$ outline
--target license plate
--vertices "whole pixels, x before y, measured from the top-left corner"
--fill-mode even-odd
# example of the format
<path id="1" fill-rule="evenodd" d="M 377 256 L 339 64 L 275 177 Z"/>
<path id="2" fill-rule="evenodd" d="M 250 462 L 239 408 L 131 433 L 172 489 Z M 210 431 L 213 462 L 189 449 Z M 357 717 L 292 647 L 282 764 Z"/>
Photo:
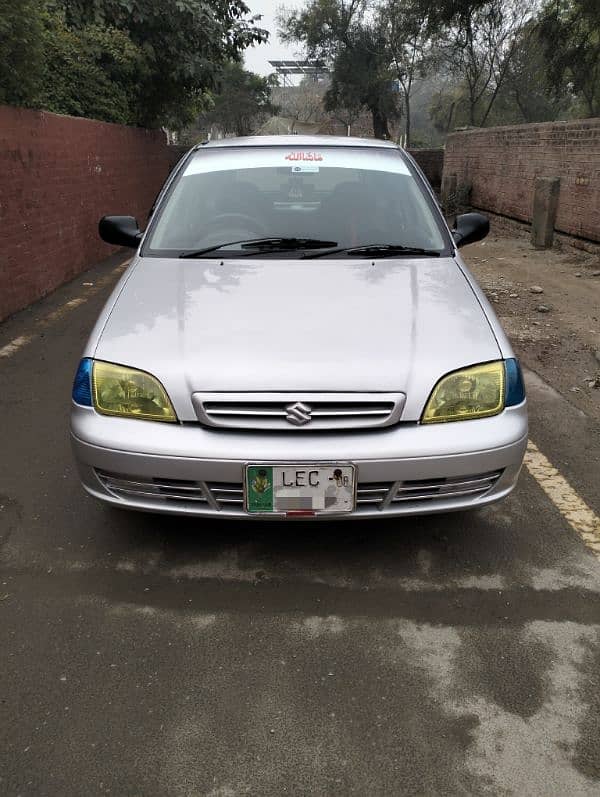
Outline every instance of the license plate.
<path id="1" fill-rule="evenodd" d="M 247 513 L 260 514 L 294 514 L 303 515 L 346 513 L 353 511 L 355 503 L 355 467 L 350 464 L 294 464 L 277 466 L 257 464 L 247 465 L 245 475 L 245 505 Z"/>

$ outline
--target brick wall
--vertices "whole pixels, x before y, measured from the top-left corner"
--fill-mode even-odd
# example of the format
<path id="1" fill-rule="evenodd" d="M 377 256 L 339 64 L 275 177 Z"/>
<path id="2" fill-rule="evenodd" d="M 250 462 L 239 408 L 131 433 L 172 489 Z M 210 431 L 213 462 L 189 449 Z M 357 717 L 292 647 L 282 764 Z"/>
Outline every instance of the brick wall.
<path id="1" fill-rule="evenodd" d="M 143 224 L 153 200 L 169 171 L 172 160 L 164 133 L 0 105 L 0 320 L 33 302 L 116 250 L 100 241 L 96 227 L 101 216 L 109 213 L 133 215 Z"/>
<path id="2" fill-rule="evenodd" d="M 426 176 L 435 191 L 439 191 L 441 186 L 444 163 L 444 150 L 440 148 L 435 149 L 408 149 L 409 152 Z"/>
<path id="3" fill-rule="evenodd" d="M 188 153 L 192 146 L 169 145 L 168 149 L 169 163 L 169 170 L 171 171 L 178 164 L 182 157 Z"/>
<path id="4" fill-rule="evenodd" d="M 451 184 L 455 174 L 458 189 L 471 187 L 470 204 L 474 207 L 490 211 L 527 222 L 531 221 L 535 177 L 561 177 L 560 196 L 556 227 L 559 231 L 600 242 L 600 118 L 569 122 L 534 124 L 470 130 L 453 134 L 447 139 L 442 192 Z"/>

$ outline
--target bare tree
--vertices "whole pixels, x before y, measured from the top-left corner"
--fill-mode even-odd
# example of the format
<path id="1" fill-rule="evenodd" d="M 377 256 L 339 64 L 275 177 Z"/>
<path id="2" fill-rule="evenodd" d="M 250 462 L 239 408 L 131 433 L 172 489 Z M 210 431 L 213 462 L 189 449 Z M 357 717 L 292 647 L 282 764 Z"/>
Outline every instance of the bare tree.
<path id="1" fill-rule="evenodd" d="M 326 88 L 324 84 L 309 79 L 303 81 L 297 86 L 283 86 L 272 91 L 275 104 L 279 106 L 281 115 L 288 118 L 292 119 L 294 123 L 300 122 L 313 123 L 322 121 L 325 117 L 323 98 Z"/>
<path id="2" fill-rule="evenodd" d="M 431 56 L 431 39 L 429 13 L 427 6 L 413 0 L 388 0 L 378 8 L 378 19 L 384 33 L 385 42 L 391 61 L 392 70 L 396 77 L 402 98 L 404 114 L 404 142 L 406 147 L 410 146 L 411 132 L 411 102 L 415 80 L 418 76 L 424 76 Z"/>
<path id="3" fill-rule="evenodd" d="M 330 117 L 336 122 L 344 126 L 346 130 L 346 135 L 349 136 L 352 134 L 352 128 L 364 113 L 365 107 L 358 102 L 354 104 L 342 105 L 337 105 L 335 109 L 330 112 Z"/>
<path id="4" fill-rule="evenodd" d="M 440 52 L 446 61 L 450 70 L 464 81 L 469 109 L 469 123 L 474 126 L 484 126 L 500 90 L 506 78 L 524 28 L 533 17 L 537 9 L 537 1 L 525 4 L 518 0 L 488 0 L 483 4 L 467 9 L 456 24 L 449 29 L 446 43 L 440 48 Z"/>

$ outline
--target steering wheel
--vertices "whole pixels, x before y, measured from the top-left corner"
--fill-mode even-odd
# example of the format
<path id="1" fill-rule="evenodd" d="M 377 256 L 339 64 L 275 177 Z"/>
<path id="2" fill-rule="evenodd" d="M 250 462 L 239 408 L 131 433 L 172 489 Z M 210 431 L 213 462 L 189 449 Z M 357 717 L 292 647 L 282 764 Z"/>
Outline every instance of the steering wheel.
<path id="1" fill-rule="evenodd" d="M 222 213 L 212 218 L 207 226 L 209 229 L 215 226 L 236 225 L 241 225 L 240 229 L 245 229 L 254 231 L 267 236 L 267 231 L 263 224 L 250 216 L 242 213 L 235 213 Z"/>

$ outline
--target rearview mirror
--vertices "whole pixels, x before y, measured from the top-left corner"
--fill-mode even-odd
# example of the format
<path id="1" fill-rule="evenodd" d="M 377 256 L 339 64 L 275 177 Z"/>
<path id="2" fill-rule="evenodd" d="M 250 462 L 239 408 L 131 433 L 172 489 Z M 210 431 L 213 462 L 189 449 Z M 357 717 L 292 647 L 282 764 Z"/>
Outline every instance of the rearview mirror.
<path id="1" fill-rule="evenodd" d="M 481 240 L 488 235 L 490 227 L 489 220 L 485 215 L 474 212 L 459 215 L 456 219 L 455 225 L 452 231 L 452 235 L 455 243 L 458 248 Z"/>
<path id="2" fill-rule="evenodd" d="M 142 238 L 142 233 L 135 218 L 130 216 L 104 216 L 99 223 L 99 235 L 105 242 L 113 245 L 125 247 L 137 248 Z"/>

